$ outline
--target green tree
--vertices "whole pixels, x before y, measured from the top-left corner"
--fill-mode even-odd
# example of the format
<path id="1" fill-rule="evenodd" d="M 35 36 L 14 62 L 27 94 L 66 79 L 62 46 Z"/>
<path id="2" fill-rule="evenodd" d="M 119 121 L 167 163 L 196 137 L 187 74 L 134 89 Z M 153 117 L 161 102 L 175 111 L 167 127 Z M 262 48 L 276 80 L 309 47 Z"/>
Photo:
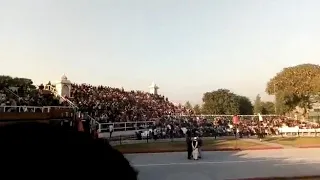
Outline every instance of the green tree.
<path id="1" fill-rule="evenodd" d="M 187 110 L 188 109 L 192 110 L 193 108 L 190 102 L 188 101 L 187 101 L 184 106 Z"/>
<path id="2" fill-rule="evenodd" d="M 203 113 L 208 114 L 228 114 L 228 115 L 232 114 L 236 114 L 245 113 L 245 114 L 249 113 L 250 106 L 251 108 L 251 113 L 252 111 L 252 105 L 248 98 L 241 96 L 235 94 L 226 89 L 217 89 L 219 90 L 204 93 L 202 100 L 203 100 L 203 108 L 202 106 Z"/>
<path id="3" fill-rule="evenodd" d="M 310 98 L 311 97 L 319 94 L 320 87 L 317 82 L 320 78 L 320 66 L 313 64 L 303 64 L 295 66 L 284 68 L 281 72 L 277 73 L 267 84 L 266 91 L 269 95 L 276 95 L 276 108 L 279 113 L 284 113 L 292 110 L 298 106 L 304 109 L 303 115 L 307 115 L 306 114 L 311 105 Z M 284 102 L 278 102 L 282 100 Z M 280 109 L 278 111 L 278 105 Z"/>
<path id="4" fill-rule="evenodd" d="M 17 78 L 12 78 L 11 76 L 7 76 L 3 75 L 1 76 L 0 77 L 0 83 L 1 87 L 0 88 L 7 87 L 17 87 L 22 88 L 26 90 L 34 90 L 36 88 L 33 84 L 32 80 L 30 79 L 25 78 L 21 78 L 15 77 Z"/>
<path id="5" fill-rule="evenodd" d="M 262 103 L 260 95 L 258 94 L 256 97 L 255 101 L 254 102 L 254 112 L 255 114 L 262 113 L 262 107 L 263 109 L 262 104 Z"/>
<path id="6" fill-rule="evenodd" d="M 239 110 L 240 114 L 245 115 L 252 115 L 253 113 L 253 106 L 250 100 L 248 100 L 250 99 L 244 96 L 238 96 L 239 104 Z"/>
<path id="7" fill-rule="evenodd" d="M 275 113 L 281 115 L 285 115 L 285 114 L 294 110 L 297 104 L 295 96 L 291 95 L 287 95 L 283 92 L 278 92 L 275 97 L 276 97 L 275 108 Z"/>
<path id="8" fill-rule="evenodd" d="M 196 104 L 193 108 L 193 110 L 196 115 L 200 115 L 201 113 L 201 108 L 199 104 Z"/>
<path id="9" fill-rule="evenodd" d="M 262 107 L 261 114 L 275 114 L 275 104 L 273 102 L 267 101 L 268 102 L 263 102 L 261 103 Z"/>

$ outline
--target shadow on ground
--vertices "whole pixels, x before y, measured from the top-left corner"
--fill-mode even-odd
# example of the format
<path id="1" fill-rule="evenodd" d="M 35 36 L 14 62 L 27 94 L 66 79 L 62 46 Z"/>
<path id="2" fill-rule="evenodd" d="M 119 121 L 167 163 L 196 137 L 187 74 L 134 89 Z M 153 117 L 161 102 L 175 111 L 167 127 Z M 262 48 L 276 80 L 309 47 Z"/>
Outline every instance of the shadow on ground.
<path id="1" fill-rule="evenodd" d="M 193 160 L 187 160 L 186 153 L 179 152 L 175 153 L 142 154 L 131 154 L 126 156 L 131 163 L 139 172 L 139 180 L 174 180 L 178 179 L 189 180 L 209 180 L 238 179 L 264 177 L 280 177 L 297 176 L 320 175 L 320 159 L 318 156 L 320 149 L 282 149 L 280 150 L 243 151 L 239 152 L 203 152 L 203 159 L 195 161 Z"/>

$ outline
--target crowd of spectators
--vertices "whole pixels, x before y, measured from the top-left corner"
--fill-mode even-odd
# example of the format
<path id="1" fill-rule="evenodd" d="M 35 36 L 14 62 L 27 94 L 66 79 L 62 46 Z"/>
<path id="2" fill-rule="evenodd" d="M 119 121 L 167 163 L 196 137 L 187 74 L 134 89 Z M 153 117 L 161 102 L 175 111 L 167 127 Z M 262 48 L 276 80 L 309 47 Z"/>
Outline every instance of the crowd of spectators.
<path id="1" fill-rule="evenodd" d="M 182 114 L 188 114 L 189 112 L 187 109 L 180 105 L 176 105 L 171 102 L 167 98 L 163 96 L 140 91 L 125 91 L 122 87 L 122 89 L 103 86 L 94 86 L 86 84 L 72 84 L 70 95 L 70 97 L 66 97 L 82 112 L 87 112 L 92 117 L 104 122 L 115 122 L 138 121 L 148 120 L 161 117 L 165 115 Z M 59 100 L 52 92 L 45 89 L 43 85 L 42 85 L 31 91 L 29 89 L 21 87 L 16 88 L 4 87 L 0 88 L 0 106 L 53 106 L 70 105 L 66 102 L 60 102 Z"/>
<path id="2" fill-rule="evenodd" d="M 58 98 L 55 97 L 52 93 L 45 90 L 40 86 L 38 87 L 40 88 L 30 91 L 25 90 L 22 88 L 10 89 L 5 87 L 5 88 L 0 89 L 0 106 L 29 106 L 59 106 L 64 104 L 60 103 Z M 16 108 L 12 108 L 10 109 L 14 109 Z"/>
<path id="3" fill-rule="evenodd" d="M 180 105 L 176 105 L 163 96 L 140 91 L 127 91 L 122 88 L 114 88 L 106 86 L 95 86 L 87 84 L 72 84 L 71 88 L 70 97 L 66 97 L 82 112 L 86 112 L 92 117 L 101 122 L 124 122 L 147 121 L 156 119 L 160 120 L 158 124 L 159 127 L 169 127 L 169 125 L 180 131 L 181 127 L 189 126 L 208 127 L 225 130 L 232 128 L 232 118 L 228 117 L 218 117 L 209 120 L 205 118 L 177 118 L 177 115 L 192 115 L 192 111 Z M 41 84 L 39 87 L 31 91 L 26 88 L 21 87 L 14 89 L 7 87 L 0 88 L 0 106 L 57 106 L 70 105 L 66 102 L 59 102 L 59 99 L 51 92 L 45 89 Z M 276 132 L 277 128 L 285 126 L 289 127 L 298 126 L 301 128 L 313 128 L 317 125 L 283 117 L 275 116 L 271 117 L 264 117 L 262 121 L 248 117 L 242 117 L 240 125 L 242 129 L 249 129 L 253 130 L 259 126 L 264 127 L 267 132 Z"/>
<path id="4" fill-rule="evenodd" d="M 264 116 L 262 122 L 256 117 L 242 117 L 239 125 L 234 125 L 230 116 L 200 118 L 198 117 L 173 117 L 168 116 L 163 118 L 158 121 L 149 130 L 154 137 L 154 133 L 160 138 L 169 138 L 170 136 L 177 137 L 183 137 L 187 129 L 191 129 L 199 132 L 203 136 L 229 136 L 234 135 L 235 132 L 247 136 L 252 136 L 256 135 L 262 131 L 265 135 L 280 135 L 279 128 L 288 127 L 299 127 L 299 129 L 309 129 L 320 128 L 319 124 L 313 123 L 306 121 L 301 121 L 290 118 L 283 116 Z"/>
<path id="5" fill-rule="evenodd" d="M 116 122 L 139 121 L 149 120 L 153 118 L 158 118 L 166 115 L 181 114 L 187 114 L 191 112 L 187 109 L 182 106 L 176 106 L 165 97 L 161 95 L 146 93 L 148 92 L 136 91 L 126 91 L 122 88 L 123 89 L 109 87 L 105 86 L 94 86 L 86 84 L 72 84 L 71 95 L 70 99 L 82 112 L 88 112 L 90 116 L 94 117 L 100 121 L 109 122 Z"/>

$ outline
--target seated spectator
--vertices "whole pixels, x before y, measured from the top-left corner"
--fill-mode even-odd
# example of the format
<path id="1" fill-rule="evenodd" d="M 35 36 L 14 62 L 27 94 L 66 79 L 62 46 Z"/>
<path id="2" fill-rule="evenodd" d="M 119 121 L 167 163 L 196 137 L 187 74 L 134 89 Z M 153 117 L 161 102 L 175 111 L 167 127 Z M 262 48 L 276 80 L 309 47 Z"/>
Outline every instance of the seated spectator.
<path id="1" fill-rule="evenodd" d="M 72 87 L 70 100 L 84 112 L 89 112 L 89 115 L 99 119 L 102 121 L 113 122 L 140 121 L 149 120 L 152 118 L 157 118 L 161 117 L 165 115 L 180 114 L 186 114 L 189 112 L 185 108 L 180 106 L 176 106 L 163 96 L 159 95 L 152 94 L 140 91 L 125 91 L 124 89 L 114 88 L 103 86 L 95 86 L 84 84 L 79 85 L 77 84 L 73 84 Z"/>

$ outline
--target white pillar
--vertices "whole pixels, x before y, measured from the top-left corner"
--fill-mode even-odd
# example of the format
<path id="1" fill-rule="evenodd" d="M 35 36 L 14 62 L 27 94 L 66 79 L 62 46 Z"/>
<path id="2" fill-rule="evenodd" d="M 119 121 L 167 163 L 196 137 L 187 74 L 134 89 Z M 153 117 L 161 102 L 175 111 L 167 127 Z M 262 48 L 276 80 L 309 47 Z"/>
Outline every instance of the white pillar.
<path id="1" fill-rule="evenodd" d="M 158 94 L 158 90 L 159 88 L 153 81 L 152 83 L 149 87 L 149 93 L 152 94 Z"/>
<path id="2" fill-rule="evenodd" d="M 70 97 L 71 87 L 71 81 L 69 80 L 68 79 L 65 75 L 63 75 L 60 80 L 61 81 L 59 81 L 54 85 L 56 85 L 56 89 L 58 94 L 63 97 L 65 96 Z"/>

